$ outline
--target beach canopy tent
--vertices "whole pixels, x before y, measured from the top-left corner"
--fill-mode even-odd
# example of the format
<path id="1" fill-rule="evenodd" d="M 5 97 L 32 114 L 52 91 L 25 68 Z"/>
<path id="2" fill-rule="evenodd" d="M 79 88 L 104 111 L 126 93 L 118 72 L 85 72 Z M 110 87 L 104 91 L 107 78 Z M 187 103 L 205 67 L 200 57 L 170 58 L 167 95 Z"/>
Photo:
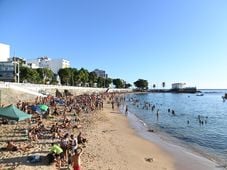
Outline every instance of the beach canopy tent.
<path id="1" fill-rule="evenodd" d="M 0 108 L 0 117 L 5 118 L 10 120 L 21 121 L 32 117 L 32 116 L 22 111 L 15 106 L 14 105 L 10 105 L 2 108 Z"/>

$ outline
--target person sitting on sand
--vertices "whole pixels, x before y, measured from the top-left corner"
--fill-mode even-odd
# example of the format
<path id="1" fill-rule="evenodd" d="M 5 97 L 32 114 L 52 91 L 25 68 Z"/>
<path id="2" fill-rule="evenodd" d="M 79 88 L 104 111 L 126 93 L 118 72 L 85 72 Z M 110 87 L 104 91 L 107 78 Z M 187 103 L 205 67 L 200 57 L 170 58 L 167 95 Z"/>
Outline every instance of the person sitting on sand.
<path id="1" fill-rule="evenodd" d="M 20 151 L 20 150 L 25 152 L 26 151 L 30 148 L 32 147 L 30 145 L 24 146 L 16 146 L 13 142 L 9 141 L 7 143 L 6 150 L 11 151 Z"/>
<path id="2" fill-rule="evenodd" d="M 71 123 L 69 118 L 65 116 L 63 122 L 62 127 L 66 128 L 70 127 Z"/>
<path id="3" fill-rule="evenodd" d="M 77 148 L 74 152 L 74 156 L 73 154 L 71 161 L 72 159 L 72 164 L 73 170 L 80 170 L 81 168 L 81 164 L 80 155 L 81 155 L 83 150 L 81 149 L 83 148 L 78 147 L 80 148 Z"/>
<path id="4" fill-rule="evenodd" d="M 77 137 L 78 144 L 85 144 L 86 141 L 87 143 L 87 139 L 83 137 L 82 138 L 82 133 L 80 132 Z"/>
<path id="5" fill-rule="evenodd" d="M 59 111 L 58 111 L 57 107 L 55 107 L 53 113 L 53 115 L 59 115 Z"/>
<path id="6" fill-rule="evenodd" d="M 28 136 L 29 140 L 33 141 L 37 141 L 38 140 L 38 136 L 36 132 L 35 133 L 35 128 L 31 128 L 33 129 L 29 129 L 28 134 Z"/>

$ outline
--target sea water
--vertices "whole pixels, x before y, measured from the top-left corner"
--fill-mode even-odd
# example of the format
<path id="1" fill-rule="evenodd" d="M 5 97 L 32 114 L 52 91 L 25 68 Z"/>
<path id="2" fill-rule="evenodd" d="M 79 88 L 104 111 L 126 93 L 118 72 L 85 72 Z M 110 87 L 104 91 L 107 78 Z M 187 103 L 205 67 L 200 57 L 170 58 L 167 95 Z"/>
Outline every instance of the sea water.
<path id="1" fill-rule="evenodd" d="M 198 94 L 174 93 L 155 93 L 135 94 L 131 94 L 126 97 L 126 103 L 131 114 L 133 114 L 145 124 L 147 128 L 162 133 L 167 134 L 181 142 L 201 154 L 222 163 L 227 163 L 227 102 L 223 101 L 222 97 L 227 90 L 201 90 L 204 96 L 198 96 Z M 152 112 L 152 106 L 156 106 L 155 107 Z M 171 112 L 174 111 L 174 114 Z"/>

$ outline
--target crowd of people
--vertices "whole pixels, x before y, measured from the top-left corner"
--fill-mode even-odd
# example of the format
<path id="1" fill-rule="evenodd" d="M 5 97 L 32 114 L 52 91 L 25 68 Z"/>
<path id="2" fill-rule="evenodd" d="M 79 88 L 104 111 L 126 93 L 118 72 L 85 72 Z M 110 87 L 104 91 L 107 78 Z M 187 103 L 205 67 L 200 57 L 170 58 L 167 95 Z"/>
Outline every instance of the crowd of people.
<path id="1" fill-rule="evenodd" d="M 85 148 L 88 141 L 81 131 L 82 131 L 83 127 L 83 123 L 81 121 L 81 115 L 88 114 L 92 115 L 103 109 L 104 102 L 108 103 L 112 103 L 113 108 L 116 102 L 120 102 L 124 99 L 117 96 L 116 93 L 102 93 L 100 94 L 85 94 L 77 96 L 73 96 L 73 95 L 61 97 L 48 96 L 44 98 L 36 97 L 35 102 L 26 102 L 18 101 L 17 108 L 27 113 L 32 115 L 32 119 L 28 120 L 29 128 L 26 129 L 26 133 L 28 140 L 31 144 L 22 146 L 18 146 L 11 141 L 7 141 L 6 149 L 10 151 L 21 151 L 25 152 L 31 148 L 37 142 L 43 139 L 51 139 L 51 145 L 49 149 L 49 152 L 46 156 L 49 164 L 55 163 L 55 166 L 59 169 L 64 166 L 72 165 L 73 169 L 78 170 L 80 169 L 80 156 Z M 45 105 L 49 108 L 45 111 L 36 111 L 34 106 L 38 106 L 41 105 Z M 119 103 L 117 106 L 119 107 Z"/>

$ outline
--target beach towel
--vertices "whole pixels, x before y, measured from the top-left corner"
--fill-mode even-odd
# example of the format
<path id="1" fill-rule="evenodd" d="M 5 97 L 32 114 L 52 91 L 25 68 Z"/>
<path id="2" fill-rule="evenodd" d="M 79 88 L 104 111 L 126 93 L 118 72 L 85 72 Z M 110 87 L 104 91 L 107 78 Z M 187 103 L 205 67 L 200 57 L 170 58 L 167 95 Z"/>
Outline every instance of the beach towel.
<path id="1" fill-rule="evenodd" d="M 27 162 L 32 163 L 36 163 L 41 162 L 41 157 L 38 155 L 32 155 L 27 157 Z"/>

